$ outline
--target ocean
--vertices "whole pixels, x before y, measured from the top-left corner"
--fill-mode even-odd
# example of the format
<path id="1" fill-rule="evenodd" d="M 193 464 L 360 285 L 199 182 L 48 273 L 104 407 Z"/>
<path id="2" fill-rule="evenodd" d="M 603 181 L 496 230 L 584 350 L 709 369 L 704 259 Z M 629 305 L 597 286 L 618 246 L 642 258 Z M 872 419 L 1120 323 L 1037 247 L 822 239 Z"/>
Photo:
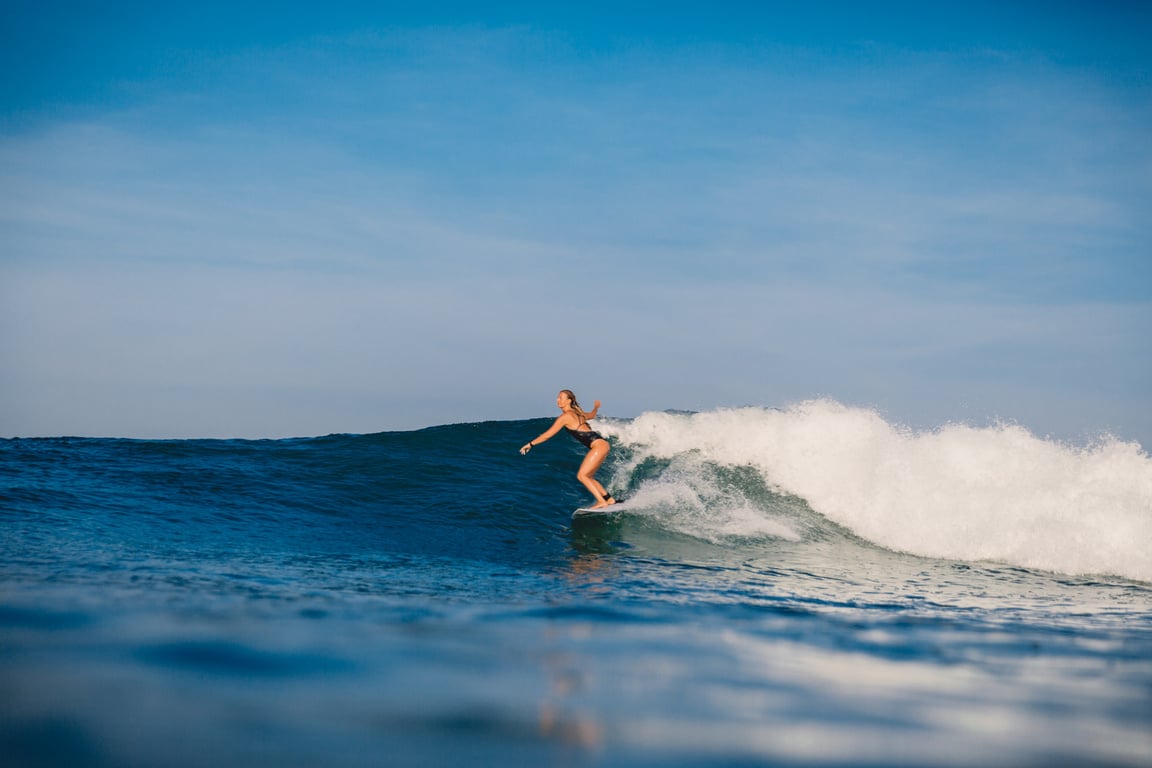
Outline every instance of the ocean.
<path id="1" fill-rule="evenodd" d="M 781 409 L 745 408 L 596 420 L 614 447 L 599 477 L 629 508 L 603 518 L 573 521 L 570 512 L 591 500 L 574 476 L 584 449 L 562 434 L 521 457 L 517 448 L 546 428 L 552 419 L 453 424 L 412 431 L 275 440 L 141 440 L 62 437 L 0 440 L 0 764 L 7 766 L 1152 766 L 1152 460 L 1141 446 L 1108 438 L 1072 446 L 1008 425 L 905 430 L 868 409 L 815 400 Z"/>

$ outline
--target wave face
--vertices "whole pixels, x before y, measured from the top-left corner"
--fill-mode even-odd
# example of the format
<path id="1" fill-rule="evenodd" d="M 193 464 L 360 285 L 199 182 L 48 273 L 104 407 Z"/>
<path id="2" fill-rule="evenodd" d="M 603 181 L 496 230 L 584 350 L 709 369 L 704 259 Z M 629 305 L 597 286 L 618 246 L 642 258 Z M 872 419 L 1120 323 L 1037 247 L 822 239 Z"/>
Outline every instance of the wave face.
<path id="1" fill-rule="evenodd" d="M 1108 439 L 1084 448 L 1038 438 L 1017 425 L 982 428 L 954 425 L 919 433 L 890 424 L 874 411 L 816 399 L 781 410 L 749 407 L 689 414 L 647 413 L 631 421 L 609 423 L 604 430 L 629 447 L 629 463 L 617 470 L 618 481 L 633 484 L 638 501 L 664 510 L 685 532 L 706 537 L 775 535 L 800 539 L 828 529 L 822 522 L 781 510 L 782 497 L 748 488 L 756 485 L 802 499 L 821 517 L 881 547 L 921 556 L 966 561 L 994 561 L 1073 575 L 1105 574 L 1152 582 L 1152 461 L 1138 444 Z M 755 480 L 718 488 L 717 476 L 741 471 L 755 473 Z M 658 476 L 647 477 L 643 467 L 663 466 Z"/>
<path id="2" fill-rule="evenodd" d="M 506 560 L 527 564 L 550 561 L 567 549 L 557 522 L 586 499 L 574 478 L 579 446 L 561 444 L 528 460 L 515 449 L 546 426 L 545 420 L 447 425 L 415 431 L 276 440 L 143 440 L 63 438 L 0 441 L 0 521 L 13 532 L 12 543 L 37 542 L 76 553 L 60 567 L 127 552 L 167 556 L 190 551 L 200 558 L 229 560 L 236 552 L 327 554 L 373 558 L 391 554 Z"/>

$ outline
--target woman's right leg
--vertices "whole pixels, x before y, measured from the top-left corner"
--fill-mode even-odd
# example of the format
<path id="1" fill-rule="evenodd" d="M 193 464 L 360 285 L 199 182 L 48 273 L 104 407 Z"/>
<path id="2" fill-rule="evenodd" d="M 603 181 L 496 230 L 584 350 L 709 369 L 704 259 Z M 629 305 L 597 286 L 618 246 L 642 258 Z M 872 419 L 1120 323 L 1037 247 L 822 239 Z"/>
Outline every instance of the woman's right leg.
<path id="1" fill-rule="evenodd" d="M 609 452 L 610 444 L 605 440 L 596 440 L 585 457 L 577 474 L 578 479 L 592 494 L 598 502 L 594 507 L 606 506 L 612 503 L 605 500 L 610 497 L 605 487 L 596 480 L 595 475 Z"/>

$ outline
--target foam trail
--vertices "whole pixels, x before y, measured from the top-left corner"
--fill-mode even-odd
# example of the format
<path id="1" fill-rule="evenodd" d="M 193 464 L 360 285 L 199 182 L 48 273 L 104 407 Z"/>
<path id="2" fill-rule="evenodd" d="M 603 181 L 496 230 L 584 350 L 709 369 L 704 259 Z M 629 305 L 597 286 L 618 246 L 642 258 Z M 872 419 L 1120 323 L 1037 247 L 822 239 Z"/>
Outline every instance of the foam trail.
<path id="1" fill-rule="evenodd" d="M 656 479 L 649 479 L 631 493 L 630 500 L 635 506 L 643 508 L 665 528 L 685 535 L 715 543 L 729 543 L 741 540 L 770 538 L 799 541 L 804 537 L 795 522 L 781 517 L 776 510 L 767 510 L 750 498 L 746 490 L 718 478 L 709 463 L 695 453 L 678 455 Z M 634 465 L 625 468 L 624 475 L 630 474 Z"/>
<path id="2" fill-rule="evenodd" d="M 1108 574 L 1152 582 L 1152 461 L 1138 444 L 1110 439 L 1084 449 L 1038 438 L 1017 425 L 981 428 L 953 424 L 931 432 L 915 432 L 890 425 L 875 411 L 815 399 L 780 410 L 757 408 L 728 409 L 694 414 L 646 413 L 628 423 L 608 423 L 605 430 L 635 448 L 641 456 L 672 457 L 696 450 L 704 460 L 759 469 L 767 482 L 805 499 L 816 512 L 881 546 L 918 555 L 970 561 L 991 560 L 1070 574 Z"/>

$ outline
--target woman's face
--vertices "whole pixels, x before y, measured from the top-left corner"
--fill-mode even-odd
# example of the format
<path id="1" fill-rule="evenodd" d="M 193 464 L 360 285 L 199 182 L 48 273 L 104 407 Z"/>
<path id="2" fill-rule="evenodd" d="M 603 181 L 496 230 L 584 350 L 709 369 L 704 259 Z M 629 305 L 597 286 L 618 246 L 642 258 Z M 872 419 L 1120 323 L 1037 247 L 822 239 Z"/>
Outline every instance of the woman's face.
<path id="1" fill-rule="evenodd" d="M 557 406 L 562 410 L 566 409 L 571 403 L 571 398 L 563 391 L 558 394 L 557 399 Z"/>

